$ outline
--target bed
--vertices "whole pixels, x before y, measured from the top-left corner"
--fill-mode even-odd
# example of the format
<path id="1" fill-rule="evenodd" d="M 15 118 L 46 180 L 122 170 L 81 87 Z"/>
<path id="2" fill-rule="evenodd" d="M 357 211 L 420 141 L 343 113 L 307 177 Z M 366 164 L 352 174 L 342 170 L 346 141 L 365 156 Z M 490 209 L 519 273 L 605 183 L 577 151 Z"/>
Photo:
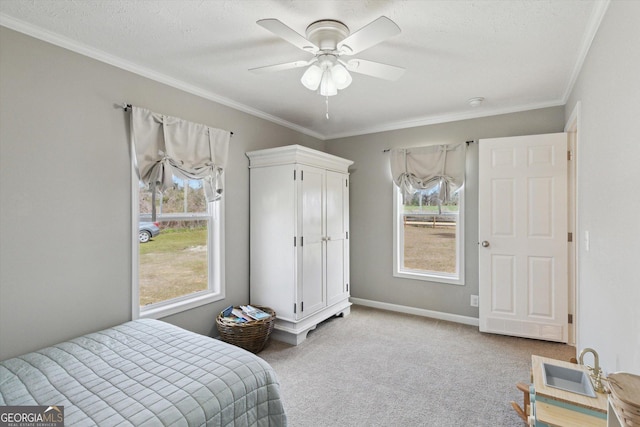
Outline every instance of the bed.
<path id="1" fill-rule="evenodd" d="M 279 384 L 272 368 L 263 360 L 253 354 L 224 342 L 190 332 L 162 321 L 147 319 L 140 319 L 52 346 L 38 351 L 0 362 L 0 405 L 53 405 L 64 406 L 65 426 L 102 426 L 126 425 L 141 426 L 286 426 L 286 417 L 280 396 Z"/>

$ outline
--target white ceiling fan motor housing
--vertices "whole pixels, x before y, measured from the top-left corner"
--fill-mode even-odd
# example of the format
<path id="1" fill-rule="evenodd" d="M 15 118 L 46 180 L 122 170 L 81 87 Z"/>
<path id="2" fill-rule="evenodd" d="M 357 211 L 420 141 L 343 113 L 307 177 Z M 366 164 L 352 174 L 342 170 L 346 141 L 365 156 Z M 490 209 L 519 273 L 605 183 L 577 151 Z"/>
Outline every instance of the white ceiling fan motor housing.
<path id="1" fill-rule="evenodd" d="M 339 21 L 333 20 L 320 20 L 309 25 L 306 30 L 306 35 L 307 39 L 316 45 L 321 51 L 336 52 L 338 43 L 340 42 L 350 35 L 350 31 L 346 25 Z"/>

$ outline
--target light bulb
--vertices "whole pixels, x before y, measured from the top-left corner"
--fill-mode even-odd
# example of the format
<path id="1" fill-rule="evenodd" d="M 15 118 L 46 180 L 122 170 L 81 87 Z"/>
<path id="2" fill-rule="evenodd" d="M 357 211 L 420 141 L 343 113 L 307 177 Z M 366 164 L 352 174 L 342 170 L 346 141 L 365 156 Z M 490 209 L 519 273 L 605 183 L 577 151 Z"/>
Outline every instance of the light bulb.
<path id="1" fill-rule="evenodd" d="M 341 63 L 336 63 L 331 69 L 331 74 L 334 82 L 338 90 L 344 89 L 350 85 L 352 81 L 352 77 L 345 67 Z"/>
<path id="2" fill-rule="evenodd" d="M 332 76 L 331 70 L 327 69 L 322 76 L 320 87 L 320 95 L 325 96 L 332 96 L 337 95 L 337 88 Z"/>
<path id="3" fill-rule="evenodd" d="M 313 64 L 307 68 L 301 79 L 301 83 L 308 89 L 313 91 L 317 90 L 321 82 L 323 74 L 322 70 L 317 64 Z"/>

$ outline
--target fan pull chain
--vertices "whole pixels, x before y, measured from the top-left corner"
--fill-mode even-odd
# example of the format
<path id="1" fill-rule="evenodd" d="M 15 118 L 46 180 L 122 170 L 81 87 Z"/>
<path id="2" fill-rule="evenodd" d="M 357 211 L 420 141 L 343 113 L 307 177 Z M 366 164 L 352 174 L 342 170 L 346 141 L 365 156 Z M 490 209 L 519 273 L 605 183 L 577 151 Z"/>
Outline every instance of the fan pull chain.
<path id="1" fill-rule="evenodd" d="M 326 111 L 326 119 L 329 120 L 329 97 L 327 96 L 325 97 Z"/>

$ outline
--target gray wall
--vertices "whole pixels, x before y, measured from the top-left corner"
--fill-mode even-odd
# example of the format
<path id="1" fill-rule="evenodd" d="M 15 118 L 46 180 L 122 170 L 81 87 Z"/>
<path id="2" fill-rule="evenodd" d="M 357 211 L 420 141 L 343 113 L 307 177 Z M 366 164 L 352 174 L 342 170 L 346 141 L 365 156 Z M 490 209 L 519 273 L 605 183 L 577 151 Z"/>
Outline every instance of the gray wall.
<path id="1" fill-rule="evenodd" d="M 248 177 L 246 151 L 296 143 L 327 151 L 355 161 L 351 179 L 351 214 L 352 292 L 355 297 L 475 317 L 478 309 L 469 307 L 469 295 L 477 293 L 477 230 L 476 145 L 470 148 L 467 189 L 466 232 L 467 285 L 460 287 L 392 278 L 392 217 L 391 184 L 384 148 L 559 131 L 579 100 L 582 106 L 578 140 L 579 228 L 577 235 L 579 251 L 578 347 L 595 346 L 606 371 L 640 371 L 640 284 L 634 266 L 640 256 L 640 200 L 634 186 L 640 182 L 639 94 L 640 60 L 637 55 L 640 34 L 635 27 L 640 11 L 640 1 L 613 1 L 609 7 L 566 108 L 553 108 L 341 139 L 325 143 L 237 111 L 0 27 L 0 360 L 130 319 L 131 308 L 131 184 L 126 115 L 113 104 L 125 101 L 179 117 L 234 131 L 227 174 L 226 235 L 227 300 L 169 317 L 169 321 L 200 333 L 211 334 L 215 315 L 224 305 L 245 302 L 248 296 Z M 591 232 L 591 251 L 584 250 L 584 231 Z"/>
<path id="2" fill-rule="evenodd" d="M 248 299 L 248 162 L 244 152 L 252 150 L 296 143 L 319 149 L 325 148 L 323 142 L 288 129 L 7 29 L 0 26 L 0 337 L 0 360 L 131 319 L 131 180 L 126 113 L 113 105 L 127 102 L 167 114 L 233 131 L 226 177 L 226 300 L 164 319 L 205 335 L 215 333 L 215 316 L 225 305 L 246 303 Z"/>
<path id="3" fill-rule="evenodd" d="M 638 102 L 640 98 L 640 33 L 637 25 L 640 18 L 640 1 L 611 1 L 565 109 L 567 119 L 580 101 L 581 107 L 578 132 L 578 210 L 579 214 L 578 245 L 578 326 L 577 343 L 579 348 L 592 347 L 599 351 L 602 368 L 609 372 L 624 370 L 640 374 L 640 281 L 637 266 L 640 255 L 640 198 L 637 187 L 640 182 L 640 108 Z M 584 239 L 586 230 L 590 232 L 590 250 L 586 251 Z"/>
<path id="4" fill-rule="evenodd" d="M 417 146 L 433 143 L 455 143 L 474 139 L 562 132 L 564 127 L 563 107 L 554 107 L 517 113 L 439 124 L 327 141 L 327 152 L 355 161 L 351 169 L 350 206 L 351 293 L 353 297 L 414 308 L 478 318 L 478 308 L 470 307 L 470 295 L 478 295 L 478 179 L 478 144 L 470 144 L 468 150 L 465 189 L 465 286 L 445 284 L 393 277 L 393 254 L 392 225 L 393 221 L 392 182 L 389 167 L 389 154 L 382 151 L 388 148 Z"/>

